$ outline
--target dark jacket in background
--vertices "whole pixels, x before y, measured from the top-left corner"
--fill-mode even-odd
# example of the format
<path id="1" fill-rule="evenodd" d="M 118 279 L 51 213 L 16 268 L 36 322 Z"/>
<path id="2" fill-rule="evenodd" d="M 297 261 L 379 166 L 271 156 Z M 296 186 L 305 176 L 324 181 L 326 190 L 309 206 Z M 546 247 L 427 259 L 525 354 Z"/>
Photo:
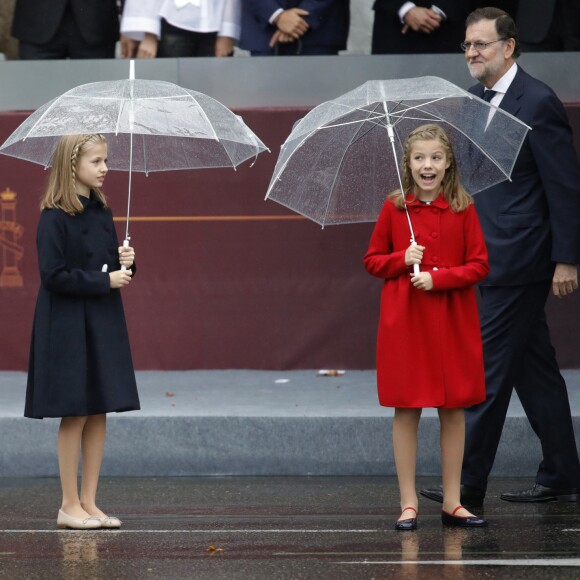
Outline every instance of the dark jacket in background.
<path id="1" fill-rule="evenodd" d="M 269 19 L 274 12 L 280 8 L 285 9 L 297 7 L 309 11 L 309 15 L 304 17 L 310 27 L 302 38 L 302 45 L 307 46 L 317 46 L 332 47 L 343 51 L 346 47 L 349 29 L 349 0 L 242 0 L 242 27 L 240 43 L 240 48 L 251 51 L 269 51 L 269 41 L 278 28 L 269 23 Z"/>
<path id="2" fill-rule="evenodd" d="M 411 28 L 403 35 L 401 31 L 403 27 L 398 14 L 399 10 L 405 2 L 401 0 L 376 0 L 373 6 L 375 13 L 372 42 L 372 54 L 409 54 L 432 53 L 460 53 L 460 43 L 465 39 L 465 20 L 469 13 L 478 6 L 475 0 L 441 0 L 415 1 L 417 7 L 429 8 L 434 4 L 445 12 L 447 18 L 436 31 L 430 34 L 415 32 Z"/>
<path id="3" fill-rule="evenodd" d="M 99 46 L 114 43 L 119 39 L 119 10 L 117 0 L 17 0 L 12 27 L 12 36 L 24 42 L 40 45 L 49 42 L 54 36 L 59 28 L 67 7 L 71 10 L 76 24 L 83 39 L 88 45 Z"/>

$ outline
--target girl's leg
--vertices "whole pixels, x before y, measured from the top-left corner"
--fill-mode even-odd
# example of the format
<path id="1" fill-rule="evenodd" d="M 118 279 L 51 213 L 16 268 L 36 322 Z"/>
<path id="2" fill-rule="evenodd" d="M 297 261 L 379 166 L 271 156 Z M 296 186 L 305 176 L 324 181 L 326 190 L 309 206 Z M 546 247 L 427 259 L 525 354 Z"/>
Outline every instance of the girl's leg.
<path id="1" fill-rule="evenodd" d="M 62 417 L 58 435 L 58 452 L 59 468 L 62 491 L 62 503 L 61 508 L 64 513 L 74 518 L 85 519 L 90 515 L 82 508 L 78 491 L 78 470 L 81 439 L 87 417 Z"/>
<path id="2" fill-rule="evenodd" d="M 438 411 L 440 422 L 440 440 L 442 460 L 443 504 L 442 509 L 450 514 L 460 505 L 460 486 L 461 472 L 464 452 L 465 432 L 464 408 L 447 409 L 441 408 Z M 457 511 L 455 515 L 459 517 L 466 517 L 474 515 L 464 508 Z"/>
<path id="3" fill-rule="evenodd" d="M 80 500 L 83 508 L 91 515 L 102 517 L 106 515 L 96 506 L 96 496 L 100 471 L 106 438 L 106 414 L 92 415 L 88 417 L 82 436 L 82 476 Z"/>
<path id="4" fill-rule="evenodd" d="M 396 408 L 393 423 L 393 438 L 394 454 L 401 499 L 401 511 L 410 506 L 417 509 L 418 503 L 415 481 L 418 429 L 422 409 Z M 402 513 L 400 519 L 408 519 L 416 516 L 416 512 L 409 510 Z"/>

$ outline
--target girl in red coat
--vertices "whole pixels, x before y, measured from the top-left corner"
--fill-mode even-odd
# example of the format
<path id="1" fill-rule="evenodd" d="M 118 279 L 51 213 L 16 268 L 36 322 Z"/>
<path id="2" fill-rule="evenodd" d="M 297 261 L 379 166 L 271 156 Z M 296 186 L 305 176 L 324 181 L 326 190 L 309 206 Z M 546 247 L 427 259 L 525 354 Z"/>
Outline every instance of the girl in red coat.
<path id="1" fill-rule="evenodd" d="M 380 405 L 396 408 L 393 425 L 393 446 L 401 497 L 401 515 L 394 528 L 400 530 L 416 529 L 418 502 L 415 485 L 415 474 L 418 426 L 422 407 L 437 407 L 441 430 L 443 501 L 442 523 L 451 526 L 484 526 L 486 521 L 476 517 L 460 505 L 460 477 L 464 446 L 464 407 L 482 402 L 485 398 L 482 348 L 477 307 L 473 286 L 485 278 L 489 270 L 486 247 L 472 200 L 461 184 L 453 151 L 447 135 L 439 125 L 420 126 L 410 133 L 405 143 L 402 163 L 404 196 L 399 190 L 390 194 L 377 221 L 364 262 L 368 273 L 384 279 L 377 345 L 377 373 Z M 410 234 L 405 206 L 413 225 L 416 244 L 409 244 Z M 413 264 L 420 264 L 420 273 L 413 274 Z"/>

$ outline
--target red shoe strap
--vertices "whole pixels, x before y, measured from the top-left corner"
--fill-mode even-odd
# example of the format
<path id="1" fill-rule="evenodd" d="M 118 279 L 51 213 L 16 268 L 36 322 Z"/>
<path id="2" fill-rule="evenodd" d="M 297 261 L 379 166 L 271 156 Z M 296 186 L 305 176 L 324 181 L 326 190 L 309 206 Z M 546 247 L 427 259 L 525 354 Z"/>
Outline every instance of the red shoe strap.
<path id="1" fill-rule="evenodd" d="M 464 507 L 461 505 L 459 505 L 459 506 L 455 508 L 455 509 L 452 513 L 452 514 L 450 515 L 455 516 L 456 512 Z"/>
<path id="2" fill-rule="evenodd" d="M 409 506 L 403 509 L 402 513 L 407 510 L 413 510 L 417 515 L 417 510 L 413 507 L 411 506 Z"/>

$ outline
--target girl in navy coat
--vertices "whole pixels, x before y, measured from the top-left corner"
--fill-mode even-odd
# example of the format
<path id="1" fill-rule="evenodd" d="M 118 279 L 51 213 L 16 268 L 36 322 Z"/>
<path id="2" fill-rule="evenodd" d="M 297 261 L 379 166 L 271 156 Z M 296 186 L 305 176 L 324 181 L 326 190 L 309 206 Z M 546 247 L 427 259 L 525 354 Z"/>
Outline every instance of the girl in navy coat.
<path id="1" fill-rule="evenodd" d="M 122 524 L 118 518 L 109 517 L 96 506 L 96 493 L 106 434 L 106 413 L 140 409 L 120 290 L 130 283 L 135 269 L 133 247 L 119 247 L 111 213 L 101 189 L 107 170 L 107 145 L 103 135 L 70 135 L 62 138 L 55 152 L 47 191 L 41 203 L 41 215 L 37 233 L 37 247 L 41 281 L 34 319 L 26 399 L 25 416 L 32 418 L 62 417 L 58 438 L 59 467 L 63 499 L 57 522 L 58 527 L 77 529 L 118 528 Z M 77 482 L 79 453 L 82 447 L 82 483 L 79 497 Z"/>

